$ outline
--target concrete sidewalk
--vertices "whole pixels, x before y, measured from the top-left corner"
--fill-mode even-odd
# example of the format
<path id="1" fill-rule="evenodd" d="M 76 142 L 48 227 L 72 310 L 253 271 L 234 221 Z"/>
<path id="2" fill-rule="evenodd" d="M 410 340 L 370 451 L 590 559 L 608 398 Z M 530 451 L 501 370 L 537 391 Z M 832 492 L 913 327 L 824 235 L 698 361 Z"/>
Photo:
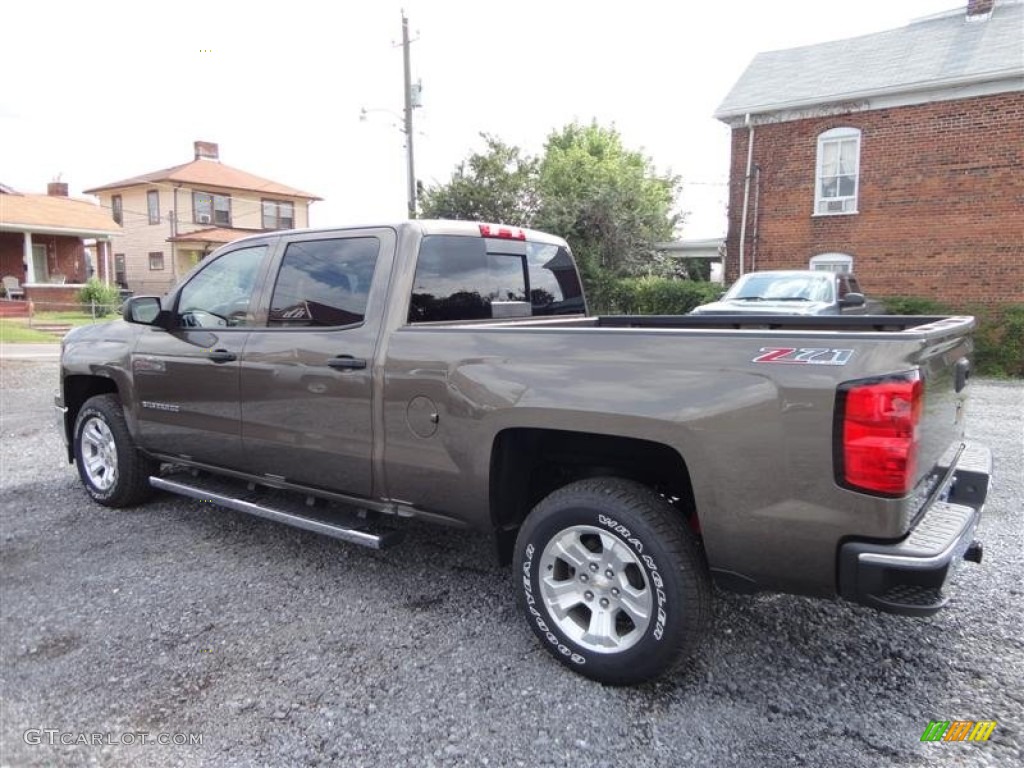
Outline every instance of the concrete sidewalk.
<path id="1" fill-rule="evenodd" d="M 0 343 L 0 360 L 38 361 L 37 362 L 59 361 L 60 349 L 60 343 L 5 343 Z"/>

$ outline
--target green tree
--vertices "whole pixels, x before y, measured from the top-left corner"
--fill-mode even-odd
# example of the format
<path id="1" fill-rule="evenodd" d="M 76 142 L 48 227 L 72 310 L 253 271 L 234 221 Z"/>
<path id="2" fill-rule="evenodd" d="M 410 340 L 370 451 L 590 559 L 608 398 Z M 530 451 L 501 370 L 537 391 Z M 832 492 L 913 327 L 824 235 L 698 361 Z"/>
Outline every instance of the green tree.
<path id="1" fill-rule="evenodd" d="M 563 236 L 568 240 L 587 282 L 593 283 L 610 278 L 649 273 L 656 263 L 654 244 L 671 239 L 680 220 L 673 210 L 680 183 L 678 176 L 659 174 L 648 157 L 639 152 L 626 149 L 618 132 L 613 128 L 573 123 L 549 135 L 540 165 L 538 182 L 540 206 L 533 224 L 538 228 Z"/>
<path id="2" fill-rule="evenodd" d="M 537 228 L 564 237 L 574 252 L 593 309 L 647 304 L 621 300 L 622 291 L 634 293 L 640 289 L 622 278 L 645 275 L 669 278 L 686 276 L 686 267 L 654 251 L 654 244 L 672 239 L 680 219 L 673 212 L 680 183 L 678 176 L 658 173 L 649 157 L 624 147 L 620 135 L 614 128 L 573 123 L 548 135 L 542 157 L 535 158 L 484 133 L 485 151 L 475 153 L 457 167 L 448 183 L 428 188 L 421 197 L 424 217 L 498 222 Z"/>
<path id="3" fill-rule="evenodd" d="M 505 144 L 495 137 L 481 133 L 486 145 L 485 151 L 473 154 L 456 168 L 447 184 L 426 188 L 421 199 L 421 214 L 426 218 L 437 218 L 484 221 L 522 226 L 532 226 L 537 207 L 537 160 L 523 154 L 519 148 Z"/>

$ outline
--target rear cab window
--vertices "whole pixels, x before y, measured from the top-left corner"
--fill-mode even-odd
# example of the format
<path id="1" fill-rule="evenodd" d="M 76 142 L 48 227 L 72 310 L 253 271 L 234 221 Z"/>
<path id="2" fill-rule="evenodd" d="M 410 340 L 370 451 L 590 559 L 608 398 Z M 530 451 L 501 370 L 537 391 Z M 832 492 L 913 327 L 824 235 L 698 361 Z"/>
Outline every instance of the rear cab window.
<path id="1" fill-rule="evenodd" d="M 410 323 L 514 318 L 583 313 L 585 309 L 579 278 L 572 258 L 564 245 L 524 240 L 465 235 L 427 235 L 422 240 L 418 256 L 408 319 Z"/>

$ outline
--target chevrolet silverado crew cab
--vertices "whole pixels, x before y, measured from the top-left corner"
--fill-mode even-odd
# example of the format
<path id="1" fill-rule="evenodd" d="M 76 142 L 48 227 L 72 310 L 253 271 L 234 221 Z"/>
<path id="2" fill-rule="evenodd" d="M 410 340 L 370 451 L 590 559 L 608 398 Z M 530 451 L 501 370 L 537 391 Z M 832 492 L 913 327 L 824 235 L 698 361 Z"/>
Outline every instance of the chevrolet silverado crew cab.
<path id="1" fill-rule="evenodd" d="M 991 461 L 986 447 L 963 442 L 974 321 L 971 317 L 588 316 L 577 270 L 565 241 L 541 232 L 469 222 L 411 221 L 395 225 L 265 233 L 233 242 L 199 263 L 167 296 L 130 298 L 119 321 L 74 329 L 62 343 L 59 426 L 86 491 L 97 503 L 115 508 L 138 504 L 160 489 L 379 549 L 398 541 L 406 517 L 491 533 L 501 560 L 514 563 L 516 591 L 526 621 L 545 649 L 566 666 L 599 681 L 625 685 L 659 676 L 693 654 L 709 620 L 712 585 L 747 592 L 765 590 L 848 599 L 886 611 L 921 616 L 937 612 L 947 600 L 942 589 L 957 561 L 981 558 L 974 536 L 986 495 Z"/>

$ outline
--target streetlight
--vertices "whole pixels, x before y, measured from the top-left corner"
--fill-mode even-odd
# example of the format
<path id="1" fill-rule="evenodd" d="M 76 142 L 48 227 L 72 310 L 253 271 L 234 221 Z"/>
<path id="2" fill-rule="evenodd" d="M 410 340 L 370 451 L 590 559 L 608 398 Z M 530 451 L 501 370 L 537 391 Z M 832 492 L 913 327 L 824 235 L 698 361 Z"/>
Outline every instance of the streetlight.
<path id="1" fill-rule="evenodd" d="M 404 128 L 401 123 L 404 119 L 402 115 L 390 109 L 382 108 L 371 108 L 361 107 L 359 118 L 360 122 L 368 122 L 370 114 L 379 112 L 388 114 L 401 122 L 397 123 L 394 123 L 393 126 L 403 133 L 405 133 Z"/>
<path id="2" fill-rule="evenodd" d="M 369 108 L 363 107 L 360 111 L 359 118 L 360 122 L 368 122 L 370 114 L 377 113 L 383 113 L 396 120 L 390 124 L 405 136 L 405 145 L 407 152 L 408 173 L 411 180 L 415 180 L 412 147 L 412 134 L 407 132 L 408 123 L 404 116 L 393 110 L 385 108 Z M 415 218 L 417 204 L 416 197 L 416 188 L 415 181 L 411 181 L 408 187 L 408 212 L 410 218 Z"/>

